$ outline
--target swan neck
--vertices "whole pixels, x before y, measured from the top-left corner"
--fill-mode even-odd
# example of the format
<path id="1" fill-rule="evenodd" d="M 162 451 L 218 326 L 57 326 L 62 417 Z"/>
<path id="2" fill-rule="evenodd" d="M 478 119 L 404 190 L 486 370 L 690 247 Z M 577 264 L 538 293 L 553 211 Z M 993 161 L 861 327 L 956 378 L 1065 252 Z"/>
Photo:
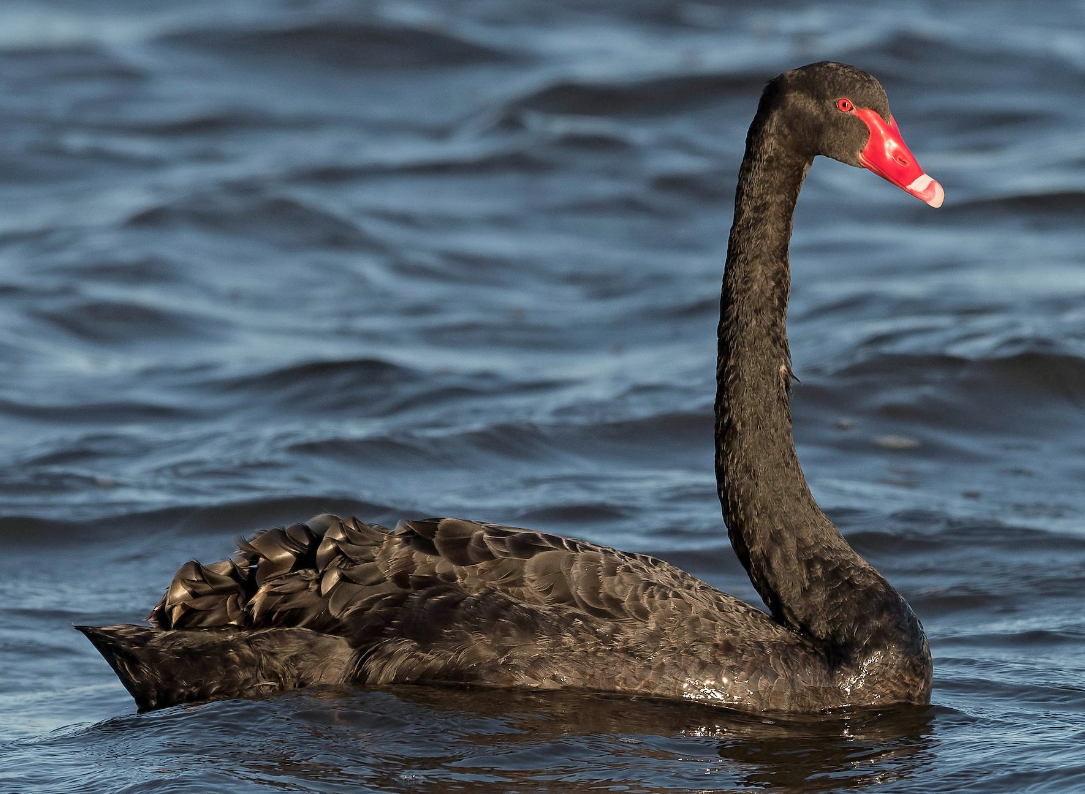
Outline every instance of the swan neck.
<path id="1" fill-rule="evenodd" d="M 794 209 L 813 156 L 790 145 L 786 119 L 763 102 L 750 131 L 740 175 L 722 290 L 717 373 L 715 461 L 718 491 L 731 542 L 758 592 L 778 621 L 836 650 L 863 619 L 856 611 L 855 587 L 890 588 L 873 568 L 854 552 L 814 500 L 800 466 L 793 439 L 789 398 L 791 372 L 786 323 L 790 281 L 788 251 Z"/>

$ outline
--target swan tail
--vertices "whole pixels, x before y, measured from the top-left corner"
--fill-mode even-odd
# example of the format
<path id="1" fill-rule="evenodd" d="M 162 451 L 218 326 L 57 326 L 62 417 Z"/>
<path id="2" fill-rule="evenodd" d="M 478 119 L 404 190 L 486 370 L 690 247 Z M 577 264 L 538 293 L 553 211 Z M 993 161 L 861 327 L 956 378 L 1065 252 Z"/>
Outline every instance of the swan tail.
<path id="1" fill-rule="evenodd" d="M 355 584 L 348 574 L 341 577 L 342 567 L 371 562 L 389 534 L 385 528 L 325 513 L 301 524 L 258 532 L 249 539 L 238 538 L 238 551 L 232 559 L 205 565 L 190 560 L 176 573 L 167 590 L 147 619 L 159 629 L 295 627 L 335 634 L 344 633 L 340 603 Z"/>
<path id="2" fill-rule="evenodd" d="M 241 628 L 248 625 L 245 608 L 255 589 L 253 572 L 247 567 L 233 560 L 224 560 L 204 566 L 196 561 L 189 561 L 176 572 L 166 592 L 147 618 L 156 627 L 161 629 L 204 628 L 232 626 Z"/>
<path id="3" fill-rule="evenodd" d="M 170 630 L 134 625 L 119 625 L 106 627 L 76 626 L 92 643 L 114 670 L 141 710 L 151 710 L 181 703 L 258 696 L 309 685 L 344 683 L 350 679 L 355 654 L 345 639 L 302 628 Z"/>

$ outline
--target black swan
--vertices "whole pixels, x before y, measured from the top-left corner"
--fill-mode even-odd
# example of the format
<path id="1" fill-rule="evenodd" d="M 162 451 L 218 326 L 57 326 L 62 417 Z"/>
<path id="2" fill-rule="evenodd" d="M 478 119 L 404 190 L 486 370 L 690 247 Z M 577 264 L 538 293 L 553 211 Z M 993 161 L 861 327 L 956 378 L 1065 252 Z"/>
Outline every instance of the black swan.
<path id="1" fill-rule="evenodd" d="M 730 542 L 772 615 L 736 600 L 664 561 L 551 534 L 450 518 L 402 522 L 393 530 L 327 514 L 241 542 L 236 557 L 206 566 L 191 561 L 181 568 L 144 626 L 79 627 L 109 662 L 142 710 L 185 702 L 255 695 L 321 683 L 438 683 L 510 688 L 590 690 L 692 700 L 748 711 L 817 712 L 835 708 L 929 703 L 932 663 L 924 632 L 912 609 L 875 569 L 856 553 L 817 505 L 803 476 L 793 441 L 789 403 L 791 368 L 785 326 L 790 284 L 788 251 L 794 206 L 813 158 L 819 154 L 869 169 L 936 208 L 943 202 L 943 188 L 922 171 L 900 137 L 883 89 L 873 77 L 851 66 L 823 61 L 787 72 L 767 83 L 749 132 L 740 172 L 722 291 L 715 410 L 715 471 Z"/>

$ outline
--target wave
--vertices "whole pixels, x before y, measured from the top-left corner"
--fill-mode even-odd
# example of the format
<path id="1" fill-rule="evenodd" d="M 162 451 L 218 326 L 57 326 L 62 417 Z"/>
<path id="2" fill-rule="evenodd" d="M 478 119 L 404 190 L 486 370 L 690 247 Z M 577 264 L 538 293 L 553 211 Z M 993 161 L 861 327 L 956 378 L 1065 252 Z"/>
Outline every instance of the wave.
<path id="1" fill-rule="evenodd" d="M 653 176 L 650 183 L 652 188 L 660 192 L 714 205 L 725 200 L 733 199 L 734 189 L 728 176 L 716 171 L 700 171 L 696 172 L 667 172 Z"/>
<path id="2" fill-rule="evenodd" d="M 588 429 L 594 441 L 645 446 L 660 449 L 671 448 L 708 447 L 712 437 L 713 419 L 710 408 L 703 412 L 685 411 L 667 411 L 642 417 L 598 423 Z"/>
<path id="3" fill-rule="evenodd" d="M 420 154 L 413 159 L 395 162 L 354 164 L 331 164 L 317 166 L 299 171 L 291 175 L 291 180 L 328 183 L 380 176 L 422 176 L 527 173 L 541 173 L 553 170 L 554 164 L 533 151 L 521 150 L 500 151 L 473 151 L 468 153 Z"/>
<path id="4" fill-rule="evenodd" d="M 333 436 L 299 441 L 288 447 L 288 453 L 313 455 L 338 461 L 347 466 L 377 462 L 382 466 L 397 467 L 425 465 L 431 468 L 454 467 L 484 472 L 497 461 L 505 467 L 527 464 L 526 470 L 543 463 L 557 463 L 564 469 L 581 471 L 586 462 L 620 461 L 627 464 L 629 455 L 650 445 L 653 449 L 654 461 L 662 465 L 669 457 L 702 453 L 709 457 L 712 420 L 707 412 L 703 415 L 694 413 L 665 413 L 625 420 L 584 423 L 576 421 L 502 421 L 499 417 L 484 425 L 432 433 L 425 427 L 416 432 L 408 422 L 406 429 L 384 430 L 362 437 L 349 438 Z M 427 389 L 420 396 L 420 403 L 428 411 L 446 399 L 445 388 Z M 529 384 L 523 389 L 501 388 L 500 399 L 535 387 Z M 354 405 L 363 405 L 357 413 L 369 415 L 375 412 L 363 399 Z M 477 388 L 475 395 L 488 398 L 491 393 Z M 470 413 L 461 397 L 456 401 L 460 408 Z"/>
<path id="5" fill-rule="evenodd" d="M 325 461 L 334 461 L 350 467 L 364 470 L 371 465 L 378 465 L 383 472 L 409 469 L 416 472 L 420 466 L 432 466 L 444 456 L 440 448 L 440 442 L 435 443 L 428 439 L 405 435 L 397 437 L 351 438 L 332 437 L 297 442 L 287 447 L 286 452 L 291 455 L 314 455 Z"/>
<path id="6" fill-rule="evenodd" d="M 922 384 L 936 382 L 943 388 L 952 383 L 960 390 L 955 393 L 964 398 L 989 400 L 1000 395 L 1024 409 L 1034 405 L 1036 400 L 1068 401 L 1085 408 L 1085 359 L 1069 353 L 1034 350 L 1026 350 L 1005 356 L 978 359 L 949 355 L 897 354 L 882 355 L 846 366 L 833 373 L 833 379 L 865 381 L 889 389 L 891 384 L 902 383 Z"/>
<path id="7" fill-rule="evenodd" d="M 281 196 L 268 196 L 253 188 L 233 188 L 192 194 L 142 210 L 129 218 L 126 226 L 139 229 L 197 228 L 226 235 L 262 239 L 281 248 L 306 250 L 317 247 L 345 250 L 384 251 L 386 246 L 346 217 L 293 197 Z"/>
<path id="8" fill-rule="evenodd" d="M 143 422 L 182 419 L 194 419 L 203 416 L 203 411 L 171 405 L 130 400 L 121 400 L 106 402 L 97 402 L 85 399 L 67 404 L 60 403 L 42 404 L 0 398 L 0 415 L 51 423 L 78 424 Z"/>
<path id="9" fill-rule="evenodd" d="M 639 190 L 630 189 L 619 191 L 609 195 L 586 198 L 578 197 L 555 203 L 551 210 L 576 216 L 585 215 L 606 215 L 632 217 L 667 216 L 673 214 L 672 209 L 646 196 Z"/>
<path id="10" fill-rule="evenodd" d="M 80 278 L 141 286 L 152 284 L 163 285 L 182 280 L 184 276 L 184 264 L 171 256 L 152 254 L 144 256 L 133 256 L 115 255 L 107 259 L 82 261 L 71 267 L 57 266 L 57 270 L 69 270 Z"/>
<path id="11" fill-rule="evenodd" d="M 983 215 L 989 219 L 1023 215 L 1038 216 L 1045 218 L 1056 216 L 1078 217 L 1085 213 L 1085 191 L 1072 190 L 1031 193 L 1021 193 L 997 197 L 984 197 L 964 200 L 947 205 L 948 215 L 952 217 Z"/>
<path id="12" fill-rule="evenodd" d="M 507 467 L 522 462 L 536 464 L 543 460 L 569 457 L 558 446 L 549 429 L 529 423 L 497 423 L 486 427 L 451 433 L 430 434 L 408 430 L 359 438 L 328 437 L 297 442 L 288 447 L 288 453 L 311 455 L 348 467 L 366 469 L 376 465 L 382 472 L 407 470 L 412 477 L 422 468 L 446 471 L 477 471 L 482 478 L 489 469 L 485 467 L 497 460 Z"/>
<path id="13" fill-rule="evenodd" d="M 757 94 L 770 75 L 733 74 L 724 72 L 714 73 L 709 72 L 660 76 L 626 81 L 602 81 L 568 80 L 551 83 L 507 102 L 503 112 L 504 117 L 514 118 L 525 111 L 561 115 L 608 116 L 612 117 L 674 114 L 715 104 L 732 95 L 747 97 Z"/>
<path id="14" fill-rule="evenodd" d="M 37 318 L 82 340 L 111 345 L 142 342 L 150 338 L 199 338 L 208 336 L 207 326 L 192 314 L 175 312 L 156 306 L 120 300 L 85 300 L 54 309 L 43 309 L 33 313 Z"/>
<path id="15" fill-rule="evenodd" d="M 194 136 L 209 136 L 232 132 L 274 129 L 302 128 L 319 120 L 293 116 L 285 116 L 270 111 L 234 106 L 229 107 L 188 109 L 172 107 L 154 110 L 159 115 L 121 117 L 102 120 L 97 125 L 112 130 L 164 138 Z"/>
<path id="16" fill-rule="evenodd" d="M 91 79 L 132 84 L 147 79 L 147 73 L 141 68 L 124 60 L 105 48 L 88 43 L 64 43 L 53 47 L 45 44 L 10 48 L 0 48 L 0 61 L 8 85 L 18 85 L 25 89 L 28 84 L 42 83 L 55 86 L 59 82 L 84 82 Z"/>
<path id="17" fill-rule="evenodd" d="M 514 380 L 488 372 L 458 372 L 450 370 L 424 370 L 397 364 L 375 357 L 303 361 L 267 370 L 225 377 L 217 375 L 203 379 L 198 385 L 203 392 L 230 397 L 233 405 L 241 404 L 271 411 L 286 409 L 292 412 L 304 412 L 314 417 L 345 410 L 360 417 L 386 416 L 400 419 L 412 426 L 411 417 L 420 416 L 426 427 L 433 427 L 433 411 L 455 409 L 470 411 L 491 403 L 512 402 L 517 396 L 545 393 L 561 385 L 553 380 Z M 357 439 L 328 438 L 319 443 L 350 445 L 361 442 Z"/>
<path id="18" fill-rule="evenodd" d="M 214 505 L 179 505 L 147 511 L 124 512 L 86 520 L 58 520 L 25 515 L 0 515 L 0 543 L 5 547 L 19 548 L 43 546 L 62 552 L 64 548 L 95 547 L 99 549 L 107 542 L 120 546 L 163 535 L 227 537 L 238 534 L 247 534 L 259 529 L 290 524 L 324 512 L 358 516 L 376 523 L 393 524 L 401 518 L 417 518 L 419 514 L 400 508 L 369 501 L 333 496 L 295 496 L 230 501 Z"/>
<path id="19" fill-rule="evenodd" d="M 573 129 L 560 131 L 553 133 L 549 141 L 550 145 L 559 149 L 597 155 L 604 153 L 625 152 L 632 151 L 636 147 L 623 132 L 617 129 L 608 131 L 589 129 L 581 130 Z"/>
<path id="20" fill-rule="evenodd" d="M 530 527 L 534 522 L 557 525 L 614 521 L 629 518 L 633 513 L 629 508 L 603 502 L 583 502 L 581 503 L 568 503 L 524 509 L 517 513 L 516 519 Z"/>
<path id="21" fill-rule="evenodd" d="M 235 397 L 242 395 L 251 396 L 254 403 L 270 409 L 273 405 L 317 413 L 352 408 L 368 414 L 401 398 L 404 387 L 421 382 L 424 375 L 415 370 L 372 357 L 302 362 L 262 372 L 205 381 L 203 385 L 207 390 Z"/>
<path id="22" fill-rule="evenodd" d="M 271 28 L 222 30 L 202 29 L 171 33 L 160 38 L 161 42 L 207 51 L 220 58 L 255 58 L 278 61 L 287 66 L 307 61 L 344 69 L 377 68 L 394 69 L 448 67 L 508 63 L 521 58 L 516 52 L 476 42 L 447 31 L 393 24 L 330 19 Z"/>

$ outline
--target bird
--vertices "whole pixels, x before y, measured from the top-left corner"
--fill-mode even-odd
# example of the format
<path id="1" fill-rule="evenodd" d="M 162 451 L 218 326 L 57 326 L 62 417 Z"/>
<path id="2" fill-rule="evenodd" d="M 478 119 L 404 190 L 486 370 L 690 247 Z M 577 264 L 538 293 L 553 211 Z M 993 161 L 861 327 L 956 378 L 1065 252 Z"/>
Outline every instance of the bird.
<path id="1" fill-rule="evenodd" d="M 871 171 L 935 208 L 943 203 L 944 189 L 921 168 L 901 137 L 882 86 L 874 77 L 846 63 L 818 62 L 784 72 L 766 83 L 749 131 L 739 174 L 721 293 L 715 404 L 715 473 L 727 536 L 768 611 L 728 595 L 664 560 L 550 533 L 454 518 L 400 521 L 393 530 L 331 513 L 239 540 L 235 557 L 204 566 L 192 560 L 181 567 L 144 625 L 78 626 L 113 668 L 141 710 L 217 699 L 258 696 L 318 684 L 416 684 L 602 692 L 699 702 L 744 712 L 819 713 L 839 709 L 928 704 L 933 662 L 921 623 L 904 598 L 851 546 L 814 500 L 796 455 L 789 402 L 793 377 L 786 328 L 790 283 L 789 247 L 796 201 L 814 157 L 820 155 Z"/>

